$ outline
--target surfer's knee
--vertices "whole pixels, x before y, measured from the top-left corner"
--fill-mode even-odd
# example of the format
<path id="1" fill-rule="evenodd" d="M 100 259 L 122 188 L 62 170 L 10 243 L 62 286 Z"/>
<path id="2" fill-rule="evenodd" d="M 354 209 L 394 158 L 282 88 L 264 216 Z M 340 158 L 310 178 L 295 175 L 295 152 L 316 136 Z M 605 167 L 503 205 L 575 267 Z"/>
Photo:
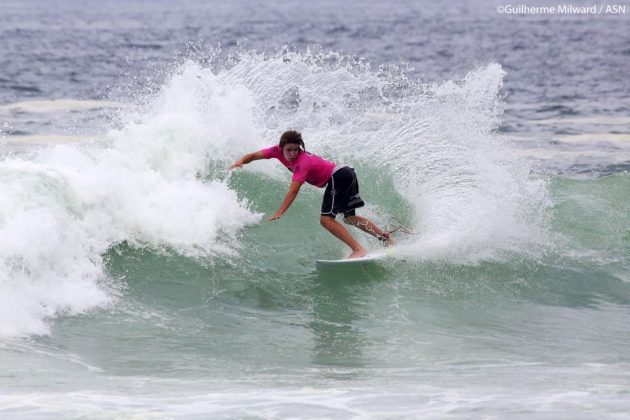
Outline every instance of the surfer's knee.
<path id="1" fill-rule="evenodd" d="M 331 221 L 335 221 L 334 217 L 323 215 L 321 215 L 320 218 L 320 224 L 325 227 L 329 225 Z"/>

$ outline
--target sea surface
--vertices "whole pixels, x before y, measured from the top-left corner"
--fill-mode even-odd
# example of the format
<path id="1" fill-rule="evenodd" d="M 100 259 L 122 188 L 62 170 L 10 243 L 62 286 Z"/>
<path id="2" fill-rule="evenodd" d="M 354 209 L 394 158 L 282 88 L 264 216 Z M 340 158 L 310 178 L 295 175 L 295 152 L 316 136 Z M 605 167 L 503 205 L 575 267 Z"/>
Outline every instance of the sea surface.
<path id="1" fill-rule="evenodd" d="M 13 419 L 106 418 L 357 418 L 574 419 L 629 418 L 630 397 L 630 5 L 625 1 L 625 14 L 498 13 L 498 1 L 278 1 L 2 0 L 0 18 L 0 417 Z M 230 173 L 226 166 L 246 153 L 275 144 L 284 129 L 302 130 L 307 150 L 356 169 L 365 206 L 358 212 L 384 227 L 410 226 L 413 233 L 396 233 L 396 256 L 366 267 L 317 271 L 314 259 L 343 257 L 350 251 L 318 224 L 322 190 L 306 185 L 288 212 L 279 221 L 267 222 L 286 194 L 291 175 L 276 161 L 258 161 Z M 375 239 L 352 229 L 357 239 L 370 250 L 381 249 Z M 529 6 L 565 4 L 528 1 Z"/>

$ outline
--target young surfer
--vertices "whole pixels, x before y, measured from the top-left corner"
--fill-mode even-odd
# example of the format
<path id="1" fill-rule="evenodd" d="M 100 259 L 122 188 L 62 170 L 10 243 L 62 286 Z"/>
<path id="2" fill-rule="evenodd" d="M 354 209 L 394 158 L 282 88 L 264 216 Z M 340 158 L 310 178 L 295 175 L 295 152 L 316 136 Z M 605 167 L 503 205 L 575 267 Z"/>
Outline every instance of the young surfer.
<path id="1" fill-rule="evenodd" d="M 315 155 L 305 151 L 304 142 L 300 133 L 296 131 L 287 131 L 282 134 L 279 144 L 259 151 L 247 154 L 229 166 L 229 169 L 239 168 L 255 160 L 276 158 L 293 173 L 292 180 L 289 190 L 280 207 L 274 215 L 268 218 L 269 221 L 277 220 L 286 212 L 296 198 L 303 183 L 306 182 L 320 188 L 326 187 L 322 204 L 320 220 L 321 225 L 350 247 L 353 251 L 347 258 L 357 258 L 367 255 L 367 250 L 358 243 L 342 224 L 335 220 L 337 213 L 343 213 L 345 223 L 355 226 L 377 238 L 387 246 L 395 244 L 390 234 L 382 230 L 369 220 L 356 214 L 355 209 L 365 205 L 359 194 L 358 182 L 354 169 L 346 165 L 339 165 Z"/>

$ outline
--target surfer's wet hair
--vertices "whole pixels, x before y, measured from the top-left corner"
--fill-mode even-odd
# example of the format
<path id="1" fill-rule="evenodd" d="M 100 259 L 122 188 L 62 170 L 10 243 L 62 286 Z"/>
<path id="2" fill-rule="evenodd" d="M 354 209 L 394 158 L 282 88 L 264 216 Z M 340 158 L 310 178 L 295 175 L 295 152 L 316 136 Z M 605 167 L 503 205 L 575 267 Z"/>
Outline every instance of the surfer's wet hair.
<path id="1" fill-rule="evenodd" d="M 281 136 L 279 144 L 279 148 L 283 149 L 286 144 L 297 144 L 301 146 L 303 150 L 305 150 L 305 146 L 300 132 L 292 130 L 288 131 L 285 131 Z"/>

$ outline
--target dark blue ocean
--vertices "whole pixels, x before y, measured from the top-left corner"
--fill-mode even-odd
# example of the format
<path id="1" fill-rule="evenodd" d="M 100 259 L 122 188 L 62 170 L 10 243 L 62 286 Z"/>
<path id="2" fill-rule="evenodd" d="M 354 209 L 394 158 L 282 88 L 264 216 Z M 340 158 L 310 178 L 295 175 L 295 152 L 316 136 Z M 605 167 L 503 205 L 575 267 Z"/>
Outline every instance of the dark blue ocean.
<path id="1" fill-rule="evenodd" d="M 449 3 L 401 1 L 156 1 L 2 0 L 0 12 L 0 417 L 15 418 L 626 418 L 630 405 L 630 77 L 630 3 L 455 1 Z M 342 258 L 350 250 L 318 225 L 322 190 L 307 185 L 281 220 L 268 222 L 285 196 L 291 176 L 277 161 L 258 161 L 230 173 L 226 167 L 244 154 L 273 145 L 288 128 L 302 131 L 308 151 L 356 168 L 365 205 L 359 212 L 381 226 L 410 225 L 414 234 L 397 233 L 395 254 L 379 263 L 339 270 L 316 270 L 314 259 Z M 376 239 L 352 229 L 352 233 L 370 252 L 381 249 Z"/>

